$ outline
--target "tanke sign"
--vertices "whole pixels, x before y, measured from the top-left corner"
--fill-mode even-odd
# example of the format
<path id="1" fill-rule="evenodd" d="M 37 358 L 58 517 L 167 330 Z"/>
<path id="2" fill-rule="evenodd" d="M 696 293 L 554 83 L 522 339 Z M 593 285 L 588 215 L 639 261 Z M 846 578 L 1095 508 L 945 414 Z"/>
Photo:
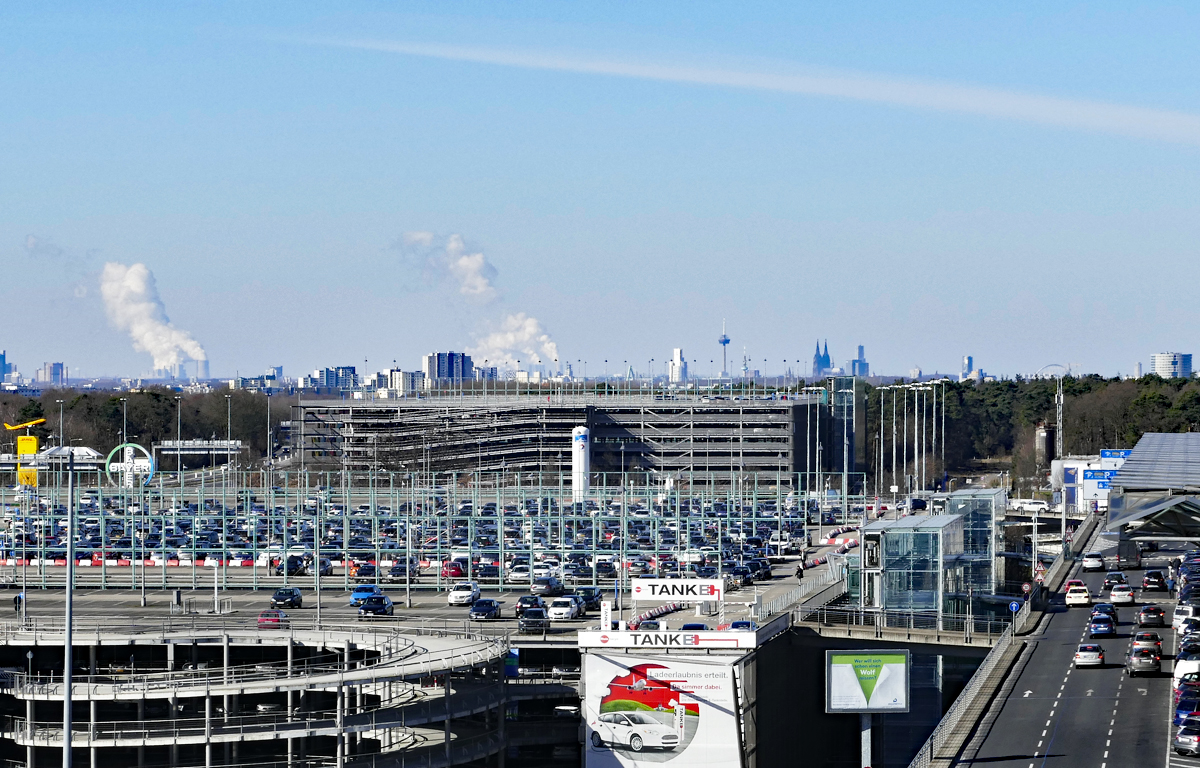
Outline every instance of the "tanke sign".
<path id="1" fill-rule="evenodd" d="M 724 594 L 724 582 L 719 580 L 683 579 L 651 579 L 635 578 L 630 581 L 631 598 L 637 602 L 707 602 L 722 601 Z"/>

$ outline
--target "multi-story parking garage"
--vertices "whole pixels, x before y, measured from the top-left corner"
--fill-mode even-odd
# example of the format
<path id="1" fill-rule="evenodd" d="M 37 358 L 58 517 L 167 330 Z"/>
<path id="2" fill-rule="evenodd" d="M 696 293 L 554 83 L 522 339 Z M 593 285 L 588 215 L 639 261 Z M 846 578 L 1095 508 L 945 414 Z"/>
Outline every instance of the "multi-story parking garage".
<path id="1" fill-rule="evenodd" d="M 269 765 L 400 766 L 504 765 L 503 751 L 529 744 L 564 744 L 575 750 L 577 722 L 523 719 L 520 702 L 537 699 L 576 701 L 575 690 L 562 684 L 508 685 L 504 679 L 507 636 L 420 630 L 412 627 L 334 626 L 311 623 L 261 628 L 255 620 L 184 617 L 157 620 L 142 618 L 85 617 L 74 622 L 71 742 L 75 764 L 157 766 Z M 6 716 L 0 744 L 5 759 L 29 766 L 63 764 L 63 625 L 40 619 L 0 626 L 0 662 L 6 671 L 0 702 Z"/>
<path id="2" fill-rule="evenodd" d="M 865 463 L 863 428 L 865 409 L 837 389 L 832 400 L 828 390 L 817 389 L 771 399 L 596 396 L 442 397 L 396 401 L 307 401 L 292 407 L 293 417 L 288 427 L 293 465 L 432 473 L 536 473 L 541 479 L 570 473 L 570 436 L 574 427 L 587 427 L 591 434 L 591 468 L 597 485 L 622 485 L 628 472 L 685 475 L 693 485 L 725 484 L 738 474 L 778 475 L 788 486 L 814 488 L 819 473 L 840 472 L 847 457 L 850 472 Z"/>

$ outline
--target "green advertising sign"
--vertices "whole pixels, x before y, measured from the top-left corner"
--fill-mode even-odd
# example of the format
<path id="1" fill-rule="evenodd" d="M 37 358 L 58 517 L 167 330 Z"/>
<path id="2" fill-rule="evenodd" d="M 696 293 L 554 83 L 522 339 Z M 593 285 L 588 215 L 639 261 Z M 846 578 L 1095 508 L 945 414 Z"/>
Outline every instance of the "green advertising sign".
<path id="1" fill-rule="evenodd" d="M 894 652 L 864 651 L 827 651 L 826 712 L 907 712 L 909 688 L 909 655 L 907 651 Z"/>

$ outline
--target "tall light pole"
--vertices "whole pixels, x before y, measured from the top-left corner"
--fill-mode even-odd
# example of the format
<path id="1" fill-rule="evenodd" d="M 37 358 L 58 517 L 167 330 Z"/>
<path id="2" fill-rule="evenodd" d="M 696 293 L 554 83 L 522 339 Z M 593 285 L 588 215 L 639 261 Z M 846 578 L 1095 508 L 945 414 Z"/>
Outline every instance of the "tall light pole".
<path id="1" fill-rule="evenodd" d="M 122 403 L 123 418 L 121 438 L 122 443 L 128 442 L 127 433 L 127 406 L 128 398 L 120 398 L 120 402 Z"/>
<path id="2" fill-rule="evenodd" d="M 60 424 L 59 435 L 60 447 L 63 447 L 65 444 L 63 428 L 64 422 L 64 413 L 63 408 L 64 400 L 58 398 L 55 402 L 59 405 L 60 411 Z"/>
<path id="3" fill-rule="evenodd" d="M 181 410 L 182 396 L 174 396 L 177 403 L 177 438 L 176 445 L 177 467 L 177 473 L 179 477 L 180 489 L 182 491 L 184 484 L 184 480 L 182 468 L 181 423 Z"/>

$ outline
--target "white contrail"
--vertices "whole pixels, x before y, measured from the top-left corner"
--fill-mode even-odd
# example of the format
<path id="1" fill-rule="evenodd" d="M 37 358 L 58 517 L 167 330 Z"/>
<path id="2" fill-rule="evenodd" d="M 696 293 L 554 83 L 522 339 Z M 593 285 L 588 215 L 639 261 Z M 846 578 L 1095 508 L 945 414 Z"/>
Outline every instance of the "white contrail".
<path id="1" fill-rule="evenodd" d="M 304 43 L 523 68 L 571 72 L 829 97 L 975 115 L 1200 146 L 1200 115 L 1157 109 L 1055 97 L 985 88 L 852 73 L 785 74 L 627 62 L 607 59 L 575 57 L 540 52 L 366 40 L 329 40 L 305 39 Z"/>

